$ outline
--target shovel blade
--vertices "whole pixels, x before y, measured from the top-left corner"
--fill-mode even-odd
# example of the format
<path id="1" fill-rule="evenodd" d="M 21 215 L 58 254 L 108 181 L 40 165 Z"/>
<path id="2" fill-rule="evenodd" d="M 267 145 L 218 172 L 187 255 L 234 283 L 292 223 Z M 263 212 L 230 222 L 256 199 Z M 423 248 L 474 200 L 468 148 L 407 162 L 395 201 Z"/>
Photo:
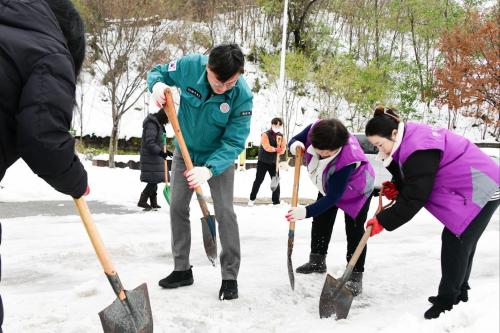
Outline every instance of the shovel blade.
<path id="1" fill-rule="evenodd" d="M 293 291 L 294 289 L 294 285 L 295 281 L 294 274 L 292 259 L 292 254 L 294 242 L 294 233 L 293 231 L 289 231 L 288 245 L 287 250 L 287 263 L 288 273 L 290 284 Z"/>
<path id="2" fill-rule="evenodd" d="M 170 196 L 171 190 L 170 185 L 165 185 L 165 186 L 163 190 L 163 194 L 167 202 L 167 204 L 171 205 L 170 204 Z"/>
<path id="3" fill-rule="evenodd" d="M 130 291 L 125 291 L 126 298 L 122 301 L 118 298 L 109 306 L 100 312 L 99 314 L 104 333 L 153 333 L 153 323 L 149 297 L 146 283 L 145 283 Z"/>
<path id="4" fill-rule="evenodd" d="M 290 283 L 292 290 L 294 290 L 294 286 L 295 282 L 293 266 L 291 256 L 288 256 L 287 259 L 288 274 Z"/>
<path id="5" fill-rule="evenodd" d="M 280 181 L 280 180 L 279 176 L 274 176 L 273 178 L 272 176 L 270 187 L 273 192 L 278 188 Z"/>
<path id="6" fill-rule="evenodd" d="M 217 257 L 217 250 L 216 233 L 215 218 L 213 215 L 209 215 L 209 216 L 201 218 L 202 226 L 202 232 L 205 251 L 209 260 L 210 260 L 213 266 L 215 266 Z"/>
<path id="7" fill-rule="evenodd" d="M 343 319 L 347 318 L 353 299 L 353 294 L 345 286 L 345 281 L 333 278 L 330 274 L 327 274 L 320 298 L 319 307 L 320 318 L 328 318 L 334 314 L 336 314 L 336 319 Z"/>

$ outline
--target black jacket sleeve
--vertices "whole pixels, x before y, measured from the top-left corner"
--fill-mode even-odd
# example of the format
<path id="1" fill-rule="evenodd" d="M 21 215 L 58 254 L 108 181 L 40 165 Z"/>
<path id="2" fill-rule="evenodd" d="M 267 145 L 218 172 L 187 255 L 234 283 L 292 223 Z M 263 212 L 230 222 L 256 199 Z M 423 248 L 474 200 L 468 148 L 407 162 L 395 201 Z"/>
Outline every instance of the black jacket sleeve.
<path id="1" fill-rule="evenodd" d="M 37 62 L 24 84 L 19 104 L 19 110 L 16 116 L 17 128 L 16 140 L 20 155 L 35 173 L 58 191 L 76 198 L 81 197 L 87 189 L 87 173 L 75 153 L 74 146 L 74 139 L 69 132 L 74 104 L 75 84 L 74 67 L 68 55 L 55 53 L 44 57 Z"/>
<path id="2" fill-rule="evenodd" d="M 417 213 L 425 204 L 433 189 L 436 174 L 438 170 L 441 157 L 441 152 L 438 150 L 424 150 L 417 151 L 410 156 L 403 165 L 401 174 L 398 167 L 394 161 L 388 168 L 393 173 L 394 180 L 398 186 L 399 194 L 395 204 L 377 215 L 377 219 L 382 226 L 389 231 L 391 231 L 401 226 L 413 218 Z"/>

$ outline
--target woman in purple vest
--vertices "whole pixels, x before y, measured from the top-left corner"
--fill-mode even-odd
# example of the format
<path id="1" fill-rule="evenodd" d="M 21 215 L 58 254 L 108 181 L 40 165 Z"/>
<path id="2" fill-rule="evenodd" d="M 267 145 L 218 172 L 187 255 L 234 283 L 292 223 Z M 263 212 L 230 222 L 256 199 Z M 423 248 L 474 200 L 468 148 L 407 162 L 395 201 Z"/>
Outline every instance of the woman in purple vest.
<path id="1" fill-rule="evenodd" d="M 347 238 L 347 254 L 345 258 L 349 261 L 364 232 L 364 226 L 369 208 L 371 195 L 373 190 L 374 172 L 356 138 L 350 134 L 342 123 L 335 119 L 329 119 L 319 121 L 306 127 L 303 131 L 291 139 L 288 147 L 295 156 L 297 149 L 304 149 L 309 177 L 319 190 L 317 201 L 310 205 L 291 208 L 286 217 L 288 221 L 295 221 L 307 218 L 313 217 L 311 233 L 311 250 L 309 262 L 297 268 L 295 272 L 306 274 L 315 272 L 320 273 L 326 272 L 325 260 L 337 212 L 339 208 L 345 212 L 345 226 Z M 355 296 L 362 292 L 362 279 L 366 254 L 365 248 L 354 269 L 351 279 L 347 284 Z"/>
<path id="2" fill-rule="evenodd" d="M 448 130 L 410 122 L 403 123 L 393 110 L 377 106 L 374 117 L 367 123 L 365 131 L 369 141 L 377 147 L 384 164 L 393 176 L 392 189 L 384 194 L 391 199 L 396 198 L 396 203 L 367 222 L 367 225 L 372 225 L 372 236 L 385 229 L 392 231 L 412 219 L 423 206 L 445 226 L 442 235 L 441 264 L 442 275 L 437 296 L 429 297 L 429 302 L 434 305 L 423 314 L 426 319 L 437 318 L 442 313 L 462 301 L 468 301 L 469 278 L 476 244 L 499 204 L 498 190 L 500 170 L 498 164 L 467 139 Z"/>

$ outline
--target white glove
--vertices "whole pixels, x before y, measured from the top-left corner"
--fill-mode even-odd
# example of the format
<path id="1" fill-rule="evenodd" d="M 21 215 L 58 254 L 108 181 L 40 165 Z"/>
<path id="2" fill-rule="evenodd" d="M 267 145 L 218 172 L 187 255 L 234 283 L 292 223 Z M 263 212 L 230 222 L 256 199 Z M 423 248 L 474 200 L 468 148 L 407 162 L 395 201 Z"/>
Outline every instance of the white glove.
<path id="1" fill-rule="evenodd" d="M 294 141 L 290 147 L 290 152 L 294 155 L 296 155 L 297 151 L 297 148 L 301 148 L 304 152 L 305 148 L 304 144 L 300 141 L 296 140 L 295 143 Z"/>
<path id="2" fill-rule="evenodd" d="M 305 206 L 299 206 L 297 207 L 291 207 L 286 216 L 287 221 L 290 222 L 295 222 L 306 218 L 307 211 Z"/>
<path id="3" fill-rule="evenodd" d="M 158 107 L 162 107 L 165 103 L 165 91 L 168 87 L 167 85 L 162 82 L 158 82 L 153 85 L 152 92 L 152 96 L 155 102 Z"/>
<path id="4" fill-rule="evenodd" d="M 189 188 L 193 189 L 198 187 L 208 181 L 212 176 L 212 172 L 206 167 L 195 167 L 189 171 L 185 173 L 185 178 L 186 176 L 189 186 Z"/>

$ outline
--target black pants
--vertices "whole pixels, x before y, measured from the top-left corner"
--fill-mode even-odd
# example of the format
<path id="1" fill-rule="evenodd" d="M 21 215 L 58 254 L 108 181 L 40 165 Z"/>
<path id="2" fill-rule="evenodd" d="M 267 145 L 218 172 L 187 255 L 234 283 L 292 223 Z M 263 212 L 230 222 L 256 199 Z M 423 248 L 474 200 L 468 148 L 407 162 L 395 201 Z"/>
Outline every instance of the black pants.
<path id="1" fill-rule="evenodd" d="M 276 174 L 276 165 L 258 161 L 257 166 L 256 177 L 253 184 L 252 189 L 250 196 L 250 200 L 255 200 L 260 187 L 265 177 L 267 171 L 272 179 Z M 277 189 L 272 192 L 272 200 L 273 204 L 280 204 L 280 186 L 278 185 Z"/>
<path id="2" fill-rule="evenodd" d="M 158 185 L 157 183 L 147 183 L 147 184 L 142 192 L 146 194 L 149 196 L 155 196 L 157 195 L 157 191 Z"/>
<path id="3" fill-rule="evenodd" d="M 453 304 L 462 291 L 469 289 L 469 279 L 477 243 L 482 234 L 499 204 L 500 200 L 495 200 L 487 203 L 463 233 L 458 237 L 445 228 L 442 233 L 441 266 L 442 275 L 439 287 L 438 296 L 445 303 Z"/>
<path id="4" fill-rule="evenodd" d="M 322 214 L 313 218 L 311 233 L 311 253 L 325 254 L 326 256 L 338 210 L 338 206 L 334 206 Z M 345 227 L 347 239 L 347 251 L 346 258 L 347 262 L 350 260 L 365 231 L 364 224 L 366 220 L 368 212 L 370 206 L 371 196 L 370 197 L 360 211 L 355 220 L 345 213 Z M 354 268 L 354 271 L 359 272 L 363 272 L 367 249 L 366 245 Z M 318 196 L 318 200 L 324 196 L 319 193 Z"/>

